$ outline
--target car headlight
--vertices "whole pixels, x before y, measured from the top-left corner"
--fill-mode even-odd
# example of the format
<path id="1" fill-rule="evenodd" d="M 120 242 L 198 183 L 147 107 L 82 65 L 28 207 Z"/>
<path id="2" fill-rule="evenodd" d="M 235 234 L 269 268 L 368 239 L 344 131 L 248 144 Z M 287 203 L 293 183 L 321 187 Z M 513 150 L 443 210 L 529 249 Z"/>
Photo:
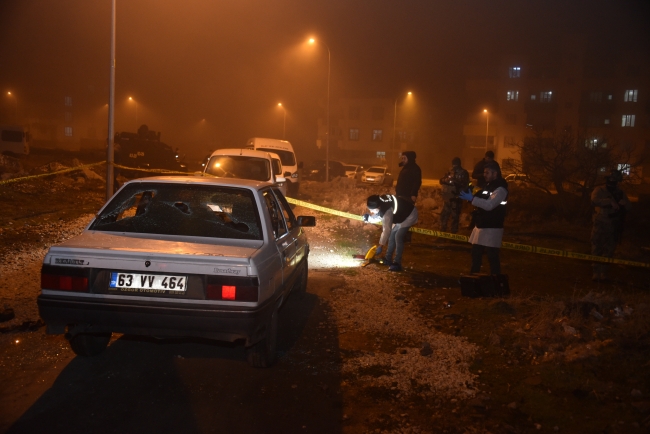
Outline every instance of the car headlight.
<path id="1" fill-rule="evenodd" d="M 292 174 L 291 177 L 292 178 L 297 179 L 299 175 L 298 176 L 298 172 L 296 172 Z"/>

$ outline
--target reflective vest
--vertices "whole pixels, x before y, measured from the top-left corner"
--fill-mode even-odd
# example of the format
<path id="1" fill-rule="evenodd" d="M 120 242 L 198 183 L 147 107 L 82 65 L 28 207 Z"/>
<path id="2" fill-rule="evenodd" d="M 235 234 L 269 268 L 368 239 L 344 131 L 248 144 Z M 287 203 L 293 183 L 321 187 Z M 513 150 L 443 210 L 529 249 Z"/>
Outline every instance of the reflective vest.
<path id="1" fill-rule="evenodd" d="M 411 213 L 415 207 L 413 203 L 408 199 L 392 195 L 381 195 L 379 197 L 382 203 L 379 208 L 380 210 L 379 214 L 382 218 L 386 211 L 390 208 L 392 208 L 393 214 L 393 218 L 392 222 L 395 224 L 402 223 Z"/>
<path id="2" fill-rule="evenodd" d="M 475 213 L 475 223 L 477 228 L 503 228 L 506 214 L 506 206 L 508 194 L 506 197 L 497 207 L 490 211 L 485 210 L 476 206 Z M 487 184 L 487 187 L 481 189 L 474 194 L 474 196 L 484 199 L 488 199 L 497 188 L 501 187 L 508 191 L 507 182 L 502 178 L 497 178 L 497 179 Z"/>

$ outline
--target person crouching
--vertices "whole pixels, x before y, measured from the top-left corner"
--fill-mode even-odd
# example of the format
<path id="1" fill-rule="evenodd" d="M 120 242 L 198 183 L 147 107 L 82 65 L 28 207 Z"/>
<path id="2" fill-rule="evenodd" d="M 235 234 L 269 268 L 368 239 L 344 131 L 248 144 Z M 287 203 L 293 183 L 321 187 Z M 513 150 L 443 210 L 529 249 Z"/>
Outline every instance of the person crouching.
<path id="1" fill-rule="evenodd" d="M 391 195 L 373 195 L 367 198 L 367 206 L 370 212 L 369 214 L 364 214 L 364 221 L 370 223 L 377 223 L 381 220 L 383 228 L 378 247 L 374 255 L 379 257 L 379 261 L 384 264 L 389 266 L 389 271 L 402 271 L 401 262 L 405 239 L 410 227 L 414 225 L 418 219 L 417 207 L 408 199 Z M 380 256 L 386 243 L 388 243 L 384 257 Z"/>
<path id="2" fill-rule="evenodd" d="M 486 250 L 492 276 L 501 274 L 499 254 L 502 241 L 508 191 L 508 184 L 500 175 L 500 170 L 497 164 L 493 162 L 487 162 L 484 167 L 485 186 L 474 195 L 469 191 L 462 192 L 459 198 L 470 201 L 475 208 L 475 226 L 468 241 L 472 244 L 472 257 L 471 274 L 478 273 L 481 267 L 483 254 Z"/>

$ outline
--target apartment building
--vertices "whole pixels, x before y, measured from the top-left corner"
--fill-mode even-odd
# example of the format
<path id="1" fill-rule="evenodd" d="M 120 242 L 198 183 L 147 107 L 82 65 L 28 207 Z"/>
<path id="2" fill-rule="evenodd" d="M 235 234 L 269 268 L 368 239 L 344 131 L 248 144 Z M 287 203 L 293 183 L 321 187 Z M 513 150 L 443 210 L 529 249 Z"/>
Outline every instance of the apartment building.
<path id="1" fill-rule="evenodd" d="M 408 149 L 414 142 L 416 131 L 410 117 L 409 106 L 409 96 L 394 100 L 383 98 L 342 98 L 332 105 L 330 111 L 330 128 L 329 151 L 330 159 L 367 165 L 387 165 L 392 171 L 397 168 L 400 152 Z M 319 121 L 317 145 L 322 151 L 326 145 L 326 135 L 327 127 L 324 116 Z"/>
<path id="2" fill-rule="evenodd" d="M 469 80 L 466 84 L 466 96 L 468 103 L 468 113 L 463 129 L 464 140 L 463 159 L 471 163 L 481 159 L 486 150 L 492 150 L 505 173 L 509 170 L 514 160 L 520 160 L 518 144 L 537 129 L 556 130 L 570 128 L 586 137 L 585 146 L 621 146 L 634 149 L 637 154 L 650 155 L 650 71 L 648 54 L 627 52 L 606 54 L 597 52 L 588 53 L 583 44 L 569 41 L 555 53 L 531 53 L 525 56 L 512 56 L 501 60 L 496 76 Z M 638 167 L 636 172 L 650 179 L 650 167 Z M 621 170 L 630 169 L 621 164 Z"/>

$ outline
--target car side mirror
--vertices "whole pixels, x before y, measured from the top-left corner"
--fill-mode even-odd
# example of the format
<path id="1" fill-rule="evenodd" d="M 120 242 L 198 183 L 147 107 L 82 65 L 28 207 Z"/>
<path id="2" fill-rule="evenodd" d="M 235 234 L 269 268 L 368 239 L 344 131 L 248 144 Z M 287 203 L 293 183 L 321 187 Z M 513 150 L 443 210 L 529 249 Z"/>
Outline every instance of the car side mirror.
<path id="1" fill-rule="evenodd" d="M 298 216 L 297 219 L 298 226 L 303 227 L 312 227 L 316 226 L 316 220 L 315 216 Z"/>
<path id="2" fill-rule="evenodd" d="M 291 172 L 287 171 L 285 172 L 284 173 L 284 177 L 291 177 Z"/>

